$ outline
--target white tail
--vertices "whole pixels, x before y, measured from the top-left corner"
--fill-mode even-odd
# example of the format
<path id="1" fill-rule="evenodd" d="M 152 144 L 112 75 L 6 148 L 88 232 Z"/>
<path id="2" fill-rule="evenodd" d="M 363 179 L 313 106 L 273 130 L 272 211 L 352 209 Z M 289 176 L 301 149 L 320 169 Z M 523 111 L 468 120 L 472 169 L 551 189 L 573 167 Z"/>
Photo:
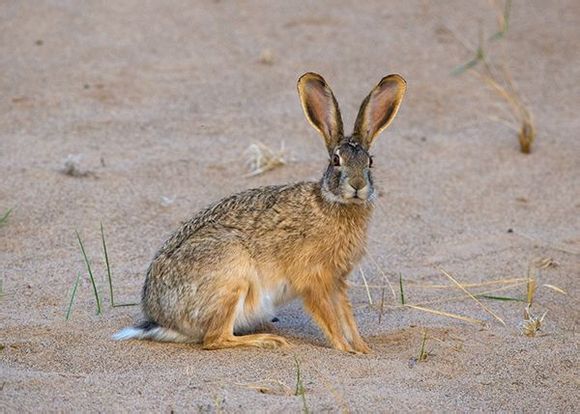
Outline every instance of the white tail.
<path id="1" fill-rule="evenodd" d="M 171 329 L 162 327 L 158 325 L 150 323 L 146 323 L 138 326 L 125 328 L 111 336 L 113 339 L 119 341 L 134 339 L 145 340 L 145 339 L 163 342 L 194 342 L 193 338 L 188 337 L 178 332 Z"/>

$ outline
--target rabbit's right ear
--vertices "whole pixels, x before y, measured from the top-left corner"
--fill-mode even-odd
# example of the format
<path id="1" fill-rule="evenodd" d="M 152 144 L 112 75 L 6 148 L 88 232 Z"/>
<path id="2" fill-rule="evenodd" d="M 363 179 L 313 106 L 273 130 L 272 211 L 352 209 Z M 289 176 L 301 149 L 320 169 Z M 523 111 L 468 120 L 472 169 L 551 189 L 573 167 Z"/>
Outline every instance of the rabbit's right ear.
<path id="1" fill-rule="evenodd" d="M 297 87 L 303 109 L 308 120 L 317 131 L 323 136 L 327 148 L 330 154 L 343 137 L 343 126 L 340 111 L 336 100 L 330 88 L 322 77 L 315 73 L 310 72 L 301 76 L 298 81 Z"/>

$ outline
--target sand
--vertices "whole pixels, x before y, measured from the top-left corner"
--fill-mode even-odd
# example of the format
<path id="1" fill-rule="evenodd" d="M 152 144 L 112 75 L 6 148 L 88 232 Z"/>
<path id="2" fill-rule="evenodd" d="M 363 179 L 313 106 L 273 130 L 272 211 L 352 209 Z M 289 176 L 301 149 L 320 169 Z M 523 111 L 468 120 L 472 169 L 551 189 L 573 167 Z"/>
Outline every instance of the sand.
<path id="1" fill-rule="evenodd" d="M 488 2 L 443 1 L 283 2 L 169 1 L 79 2 L 75 1 L 3 2 L 0 8 L 0 211 L 15 208 L 0 230 L 0 277 L 3 285 L 0 306 L 0 412 L 118 412 L 297 412 L 303 409 L 303 398 L 294 395 L 298 360 L 308 409 L 314 412 L 579 411 L 578 346 L 580 251 L 580 151 L 578 110 L 580 102 L 580 3 L 576 1 L 514 1 L 508 36 L 493 48 L 495 59 L 506 64 L 537 123 L 538 134 L 532 155 L 521 155 L 508 108 L 473 75 L 450 76 L 454 67 L 472 57 L 461 42 L 475 47 L 480 24 L 490 36 L 496 27 L 496 15 Z M 408 94 L 394 123 L 377 141 L 374 151 L 375 178 L 381 191 L 369 236 L 369 255 L 361 264 L 370 285 L 385 285 L 385 275 L 394 286 L 395 295 L 386 287 L 383 314 L 379 321 L 380 288 L 370 291 L 376 307 L 370 307 L 359 271 L 353 273 L 351 296 L 362 333 L 374 351 L 371 355 L 351 355 L 332 350 L 298 302 L 279 311 L 279 321 L 264 329 L 286 336 L 294 346 L 276 351 L 248 349 L 205 351 L 196 346 L 139 342 L 113 342 L 110 335 L 140 319 L 139 307 L 110 307 L 98 223 L 102 222 L 106 233 L 117 302 L 138 301 L 145 271 L 155 251 L 179 223 L 210 202 L 245 188 L 321 177 L 327 158 L 322 142 L 303 117 L 295 89 L 296 80 L 306 70 L 324 74 L 341 104 L 347 129 L 352 125 L 360 102 L 382 76 L 398 71 L 409 81 Z M 547 311 L 542 331 L 533 339 L 520 334 L 525 303 L 484 300 L 484 304 L 505 321 L 505 327 L 471 299 L 449 299 L 463 294 L 437 268 L 443 268 L 464 284 L 526 277 L 530 263 L 539 258 L 552 258 L 558 265 L 539 271 L 539 287 L 532 310 L 537 316 Z M 247 177 L 245 149 L 257 141 L 277 150 L 283 141 L 290 163 L 258 177 Z M 407 303 L 441 301 L 424 306 L 485 321 L 485 327 L 399 306 L 398 274 L 402 274 Z M 84 240 L 103 300 L 103 315 L 95 315 L 95 302 L 75 236 L 76 229 Z M 69 154 L 77 156 L 84 176 L 73 177 L 60 173 Z M 70 321 L 63 320 L 77 273 L 82 276 Z M 522 298 L 526 286 L 520 284 L 494 294 Z M 428 360 L 416 362 L 425 331 Z M 448 285 L 446 289 L 427 289 L 426 284 Z M 542 285 L 561 287 L 567 296 Z"/>

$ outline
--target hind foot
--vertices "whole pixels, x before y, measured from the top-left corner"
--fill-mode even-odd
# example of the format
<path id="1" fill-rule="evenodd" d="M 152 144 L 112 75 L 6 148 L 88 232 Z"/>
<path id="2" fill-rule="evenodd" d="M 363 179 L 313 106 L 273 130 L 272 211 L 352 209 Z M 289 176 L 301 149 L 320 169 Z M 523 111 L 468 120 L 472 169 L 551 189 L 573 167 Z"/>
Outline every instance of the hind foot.
<path id="1" fill-rule="evenodd" d="M 224 338 L 218 338 L 214 340 L 204 341 L 203 348 L 208 350 L 215 349 L 220 349 L 238 347 L 253 347 L 270 349 L 274 349 L 282 347 L 287 347 L 290 345 L 284 337 L 271 334 L 250 334 L 252 335 L 232 336 Z"/>

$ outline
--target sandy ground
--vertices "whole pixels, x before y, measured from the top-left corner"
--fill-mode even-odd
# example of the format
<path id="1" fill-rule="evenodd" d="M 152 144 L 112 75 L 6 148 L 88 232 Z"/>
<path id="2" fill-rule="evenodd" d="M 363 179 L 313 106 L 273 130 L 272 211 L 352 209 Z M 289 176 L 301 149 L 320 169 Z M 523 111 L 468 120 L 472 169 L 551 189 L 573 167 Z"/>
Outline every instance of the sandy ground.
<path id="1" fill-rule="evenodd" d="M 472 75 L 450 76 L 451 69 L 471 57 L 459 40 L 475 45 L 480 23 L 490 35 L 496 26 L 495 15 L 487 1 L 243 2 L 209 1 L 23 2 L 13 0 L 0 4 L 0 210 L 15 209 L 0 231 L 0 274 L 3 294 L 0 306 L 0 412 L 64 411 L 299 412 L 304 401 L 294 394 L 298 359 L 309 411 L 541 411 L 578 412 L 580 408 L 578 343 L 580 254 L 580 121 L 580 3 L 576 1 L 514 1 L 504 59 L 537 121 L 538 141 L 531 156 L 519 154 L 515 132 L 496 118 L 510 118 L 505 106 Z M 341 104 L 346 125 L 352 125 L 360 101 L 384 74 L 401 72 L 409 82 L 408 95 L 396 120 L 374 147 L 376 175 L 381 191 L 370 235 L 369 254 L 362 265 L 370 285 L 385 285 L 384 272 L 398 292 L 398 274 L 403 274 L 407 302 L 440 301 L 425 306 L 486 321 L 485 327 L 398 306 L 399 300 L 387 287 L 381 321 L 378 309 L 369 307 L 360 273 L 352 274 L 352 298 L 361 330 L 375 352 L 369 356 L 347 355 L 331 349 L 298 303 L 283 309 L 269 330 L 287 336 L 294 346 L 280 351 L 251 350 L 204 351 L 194 346 L 137 342 L 114 343 L 110 334 L 139 319 L 139 307 L 109 307 L 98 224 L 102 220 L 107 236 L 118 302 L 138 300 L 145 271 L 155 251 L 180 222 L 211 201 L 245 188 L 319 177 L 327 159 L 321 140 L 305 121 L 294 89 L 298 76 L 309 69 L 325 75 Z M 529 263 L 538 258 L 553 258 L 559 265 L 541 271 L 534 313 L 548 312 L 542 334 L 532 339 L 520 334 L 524 303 L 485 300 L 485 304 L 506 321 L 504 327 L 470 299 L 452 299 L 463 294 L 436 269 L 444 268 L 465 284 L 526 276 Z M 256 178 L 246 178 L 244 150 L 257 140 L 278 149 L 283 141 L 291 162 L 282 168 Z M 74 233 L 76 228 L 83 236 L 104 301 L 104 315 L 95 316 L 95 304 Z M 59 171 L 68 154 L 82 154 L 81 166 L 92 173 L 85 177 L 68 177 Z M 83 275 L 70 321 L 63 320 L 76 273 Z M 427 334 L 428 361 L 416 362 L 424 330 Z M 526 289 L 522 284 L 494 294 L 521 297 Z M 381 301 L 381 289 L 371 289 L 375 305 Z M 425 284 L 448 284 L 446 289 L 426 289 Z M 567 296 L 542 285 L 558 285 Z"/>

